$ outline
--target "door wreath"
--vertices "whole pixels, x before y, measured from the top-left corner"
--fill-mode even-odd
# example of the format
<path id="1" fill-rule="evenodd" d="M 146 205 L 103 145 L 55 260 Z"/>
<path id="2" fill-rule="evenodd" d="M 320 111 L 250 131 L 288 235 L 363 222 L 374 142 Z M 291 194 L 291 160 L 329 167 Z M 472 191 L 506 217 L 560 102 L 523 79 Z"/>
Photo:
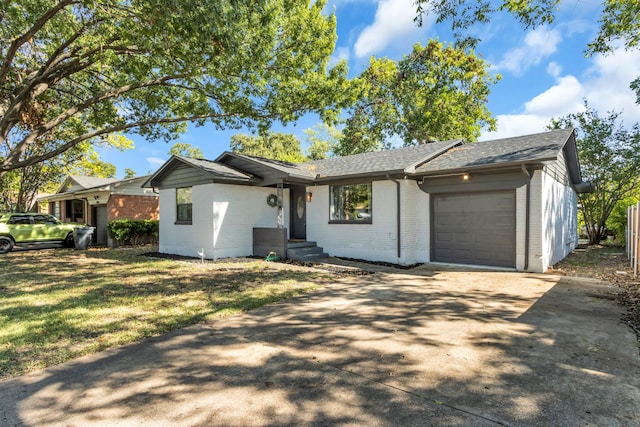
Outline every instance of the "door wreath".
<path id="1" fill-rule="evenodd" d="M 267 197 L 266 201 L 269 206 L 272 207 L 276 207 L 278 204 L 278 198 L 276 194 L 269 194 Z"/>

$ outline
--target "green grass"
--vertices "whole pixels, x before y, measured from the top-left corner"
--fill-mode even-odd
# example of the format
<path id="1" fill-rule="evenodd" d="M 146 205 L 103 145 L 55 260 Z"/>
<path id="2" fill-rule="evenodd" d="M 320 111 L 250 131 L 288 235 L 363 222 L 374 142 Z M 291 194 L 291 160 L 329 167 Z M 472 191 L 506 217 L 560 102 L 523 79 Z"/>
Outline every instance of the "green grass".
<path id="1" fill-rule="evenodd" d="M 315 270 L 257 260 L 236 260 L 202 263 L 150 258 L 140 254 L 150 249 L 121 248 L 80 251 L 66 249 L 14 252 L 0 256 L 0 381 L 84 355 L 132 342 L 194 324 L 252 309 L 308 291 L 326 283 L 328 276 Z"/>

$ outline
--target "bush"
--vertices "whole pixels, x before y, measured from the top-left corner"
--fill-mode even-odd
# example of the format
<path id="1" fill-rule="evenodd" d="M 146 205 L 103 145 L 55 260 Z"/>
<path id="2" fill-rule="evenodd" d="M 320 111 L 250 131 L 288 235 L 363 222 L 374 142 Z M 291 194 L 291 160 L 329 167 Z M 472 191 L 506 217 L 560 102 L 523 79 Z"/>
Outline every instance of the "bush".
<path id="1" fill-rule="evenodd" d="M 628 207 L 637 203 L 640 199 L 640 195 L 634 195 L 618 201 L 606 222 L 606 226 L 614 232 L 616 237 L 616 241 L 621 244 L 626 244 L 627 211 Z"/>
<path id="2" fill-rule="evenodd" d="M 122 220 L 114 220 L 107 223 L 107 227 L 109 235 L 112 239 L 116 240 L 119 245 L 137 245 L 147 243 L 157 243 L 159 232 L 159 220 L 134 220 L 124 219 Z"/>

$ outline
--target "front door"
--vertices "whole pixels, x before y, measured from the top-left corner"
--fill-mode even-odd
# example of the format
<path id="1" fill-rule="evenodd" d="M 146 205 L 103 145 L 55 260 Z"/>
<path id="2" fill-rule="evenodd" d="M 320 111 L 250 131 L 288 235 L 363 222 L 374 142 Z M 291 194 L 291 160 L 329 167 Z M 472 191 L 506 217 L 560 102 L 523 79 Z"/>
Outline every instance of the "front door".
<path id="1" fill-rule="evenodd" d="M 299 239 L 306 240 L 306 186 L 295 186 L 290 188 L 290 204 L 291 208 L 290 217 L 290 239 Z"/>
<path id="2" fill-rule="evenodd" d="M 108 241 L 107 220 L 107 206 L 99 206 L 95 208 L 95 219 L 96 233 L 95 237 L 97 245 L 107 245 Z"/>

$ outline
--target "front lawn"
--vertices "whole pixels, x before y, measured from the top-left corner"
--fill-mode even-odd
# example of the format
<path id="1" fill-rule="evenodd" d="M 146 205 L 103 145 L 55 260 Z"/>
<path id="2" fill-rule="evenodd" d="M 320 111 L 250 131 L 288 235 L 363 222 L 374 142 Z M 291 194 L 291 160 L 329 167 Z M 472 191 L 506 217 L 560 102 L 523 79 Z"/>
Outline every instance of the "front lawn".
<path id="1" fill-rule="evenodd" d="M 83 252 L 71 249 L 56 249 L 15 252 L 0 256 L 0 381 L 92 353 L 222 316 L 226 316 L 274 302 L 308 291 L 325 283 L 329 278 L 327 274 L 308 268 L 253 259 L 230 260 L 205 263 L 152 258 L 142 254 L 149 251 L 148 248 L 92 249 Z"/>

